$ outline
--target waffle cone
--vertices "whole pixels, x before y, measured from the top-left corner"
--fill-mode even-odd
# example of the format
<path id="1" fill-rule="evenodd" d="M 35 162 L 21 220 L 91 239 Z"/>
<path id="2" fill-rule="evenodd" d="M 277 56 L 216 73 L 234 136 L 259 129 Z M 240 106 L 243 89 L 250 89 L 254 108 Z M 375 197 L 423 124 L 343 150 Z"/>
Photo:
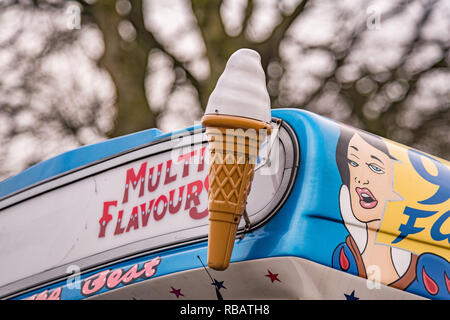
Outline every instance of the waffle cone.
<path id="1" fill-rule="evenodd" d="M 255 164 L 260 147 L 266 136 L 256 129 L 261 129 L 261 123 L 255 123 L 240 124 L 241 128 L 227 128 L 215 126 L 209 126 L 204 116 L 203 123 L 206 127 L 206 133 L 208 137 L 210 157 L 208 203 L 210 226 L 208 241 L 208 266 L 217 270 L 223 270 L 228 267 L 234 243 L 238 225 L 244 211 L 254 175 Z M 218 119 L 213 119 L 213 124 Z"/>

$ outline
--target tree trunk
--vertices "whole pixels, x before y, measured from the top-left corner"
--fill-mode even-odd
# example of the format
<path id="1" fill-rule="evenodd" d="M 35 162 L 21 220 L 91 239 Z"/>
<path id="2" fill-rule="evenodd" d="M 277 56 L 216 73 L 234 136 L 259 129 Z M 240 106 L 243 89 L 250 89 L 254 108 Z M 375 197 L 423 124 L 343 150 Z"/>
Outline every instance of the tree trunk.
<path id="1" fill-rule="evenodd" d="M 109 72 L 116 87 L 116 115 L 113 129 L 107 134 L 111 137 L 118 136 L 154 127 L 156 127 L 156 114 L 151 111 L 145 92 L 145 79 L 147 71 L 147 65 L 149 52 L 151 48 L 137 35 L 136 39 L 132 41 L 124 41 L 118 33 L 118 29 L 119 23 L 129 17 L 122 17 L 115 11 L 115 1 L 105 0 L 99 0 L 94 4 L 85 6 L 86 11 L 92 18 L 103 34 L 105 46 L 104 54 L 99 62 L 100 66 L 104 68 Z M 143 21 L 142 3 L 139 1 L 133 2 L 133 11 L 129 14 L 132 18 L 134 14 L 140 15 L 139 19 Z"/>

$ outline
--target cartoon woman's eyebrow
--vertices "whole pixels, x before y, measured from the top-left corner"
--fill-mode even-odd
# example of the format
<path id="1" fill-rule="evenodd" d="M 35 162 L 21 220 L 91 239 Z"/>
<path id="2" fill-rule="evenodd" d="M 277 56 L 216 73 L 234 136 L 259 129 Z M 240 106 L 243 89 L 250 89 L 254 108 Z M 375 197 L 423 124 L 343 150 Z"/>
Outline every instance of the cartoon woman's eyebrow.
<path id="1" fill-rule="evenodd" d="M 351 145 L 348 147 L 350 147 L 356 150 L 357 151 L 358 151 L 360 150 L 356 147 Z"/>
<path id="2" fill-rule="evenodd" d="M 369 156 L 374 159 L 379 161 L 380 163 L 384 165 L 384 162 L 382 161 L 377 157 L 373 155 Z"/>

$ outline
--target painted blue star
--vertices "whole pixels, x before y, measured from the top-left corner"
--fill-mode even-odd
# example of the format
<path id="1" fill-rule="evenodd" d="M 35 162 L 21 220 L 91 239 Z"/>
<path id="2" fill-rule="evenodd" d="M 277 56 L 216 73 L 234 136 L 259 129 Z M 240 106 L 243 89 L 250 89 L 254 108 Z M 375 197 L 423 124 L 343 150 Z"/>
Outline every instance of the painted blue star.
<path id="1" fill-rule="evenodd" d="M 215 287 L 219 290 L 222 288 L 226 289 L 227 288 L 223 285 L 224 281 L 217 281 L 214 277 L 214 283 L 211 283 L 211 285 L 217 286 Z"/>
<path id="2" fill-rule="evenodd" d="M 359 300 L 359 298 L 354 295 L 355 293 L 354 289 L 350 295 L 346 294 L 344 294 L 347 300 Z"/>

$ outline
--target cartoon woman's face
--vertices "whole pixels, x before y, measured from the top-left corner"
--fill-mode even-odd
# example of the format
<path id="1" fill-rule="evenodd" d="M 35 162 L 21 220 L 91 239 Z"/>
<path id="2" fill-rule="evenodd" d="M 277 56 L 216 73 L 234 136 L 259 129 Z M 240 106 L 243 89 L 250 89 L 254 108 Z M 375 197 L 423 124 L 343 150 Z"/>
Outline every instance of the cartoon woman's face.
<path id="1" fill-rule="evenodd" d="M 383 215 L 384 210 L 387 200 L 392 199 L 393 190 L 392 177 L 392 168 L 391 161 L 388 155 L 369 144 L 356 133 L 351 139 L 348 146 L 347 155 L 350 177 L 350 194 L 352 210 L 355 217 L 360 221 L 365 223 L 381 219 Z"/>

